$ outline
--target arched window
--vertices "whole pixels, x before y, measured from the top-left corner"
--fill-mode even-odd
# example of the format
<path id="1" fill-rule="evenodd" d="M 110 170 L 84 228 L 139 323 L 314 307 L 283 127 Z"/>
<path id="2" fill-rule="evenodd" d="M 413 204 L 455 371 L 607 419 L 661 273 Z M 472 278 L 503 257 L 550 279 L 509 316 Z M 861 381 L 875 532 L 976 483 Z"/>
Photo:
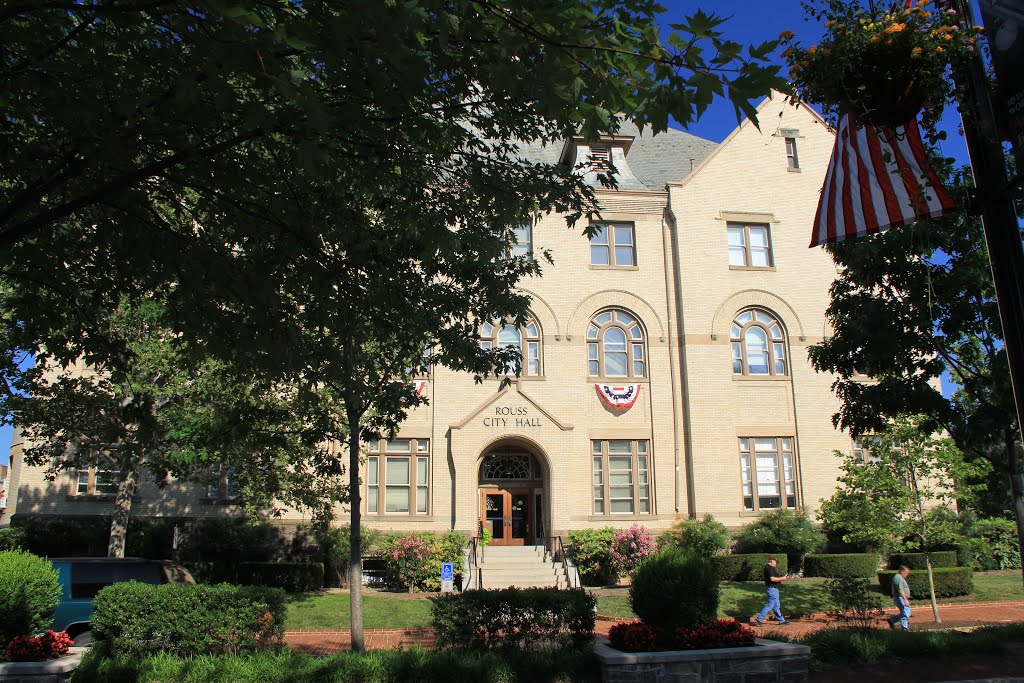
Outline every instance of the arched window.
<path id="1" fill-rule="evenodd" d="M 736 317 L 732 325 L 730 337 L 732 350 L 733 374 L 757 376 L 788 375 L 785 334 L 781 324 L 772 314 L 759 309 L 750 309 L 742 312 Z"/>
<path id="2" fill-rule="evenodd" d="M 620 310 L 606 310 L 595 316 L 589 324 L 587 332 L 588 376 L 597 377 L 621 377 L 638 378 L 647 376 L 647 365 L 644 344 L 644 331 L 638 320 L 630 314 Z"/>
<path id="3" fill-rule="evenodd" d="M 538 325 L 531 317 L 523 327 L 517 327 L 514 323 L 507 321 L 503 323 L 497 320 L 482 324 L 480 333 L 481 347 L 488 350 L 498 348 L 515 347 L 519 350 L 522 357 L 522 376 L 541 376 L 543 371 L 541 349 L 541 333 Z M 515 367 L 509 367 L 504 371 L 511 373 L 515 372 Z"/>

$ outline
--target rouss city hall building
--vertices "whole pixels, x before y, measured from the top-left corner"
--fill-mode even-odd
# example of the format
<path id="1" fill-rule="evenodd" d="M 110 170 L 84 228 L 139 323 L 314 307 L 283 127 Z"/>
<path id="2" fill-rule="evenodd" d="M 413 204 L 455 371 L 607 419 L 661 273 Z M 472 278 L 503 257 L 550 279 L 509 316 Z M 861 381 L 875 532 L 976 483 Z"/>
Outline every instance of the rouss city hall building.
<path id="1" fill-rule="evenodd" d="M 482 346 L 515 346 L 522 352 L 522 374 L 505 386 L 496 378 L 478 385 L 470 375 L 436 368 L 416 385 L 430 400 L 411 414 L 393 440 L 368 443 L 362 480 L 365 524 L 401 531 L 490 530 L 495 545 L 530 545 L 572 529 L 639 524 L 658 531 L 682 517 L 709 514 L 735 528 L 768 509 L 815 507 L 832 493 L 839 470 L 834 450 L 849 451 L 853 443 L 830 424 L 839 403 L 830 390 L 833 377 L 815 373 L 807 359 L 807 347 L 829 334 L 824 314 L 836 268 L 823 251 L 806 247 L 834 136 L 813 111 L 784 102 L 778 95 L 759 106 L 760 129 L 745 121 L 720 145 L 676 130 L 653 137 L 632 128 L 602 140 L 567 139 L 562 146 L 529 150 L 546 161 L 559 160 L 569 165 L 610 160 L 618 173 L 618 189 L 598 189 L 602 215 L 589 242 L 555 214 L 519 228 L 517 251 L 549 250 L 555 259 L 541 277 L 524 281 L 521 288 L 533 299 L 528 323 L 520 327 L 501 321 L 486 322 L 479 331 Z M 52 483 L 44 480 L 41 469 L 20 467 L 18 439 L 11 451 L 19 476 L 19 513 L 68 515 L 109 513 L 112 488 L 108 473 L 84 470 Z M 216 504 L 232 499 L 227 476 L 208 488 L 176 483 L 162 490 L 144 480 L 132 515 L 208 516 L 241 513 L 236 506 Z M 290 524 L 304 521 L 295 510 L 281 518 Z"/>

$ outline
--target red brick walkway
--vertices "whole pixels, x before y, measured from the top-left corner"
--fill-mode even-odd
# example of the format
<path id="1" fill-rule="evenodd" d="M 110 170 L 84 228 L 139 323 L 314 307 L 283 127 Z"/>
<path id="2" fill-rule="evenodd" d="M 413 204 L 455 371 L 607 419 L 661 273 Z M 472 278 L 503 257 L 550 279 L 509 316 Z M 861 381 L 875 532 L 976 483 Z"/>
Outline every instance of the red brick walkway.
<path id="1" fill-rule="evenodd" d="M 913 630 L 941 628 L 959 628 L 1024 621 L 1024 601 L 1009 601 L 939 605 L 941 624 L 934 623 L 929 602 L 918 602 L 913 603 L 914 614 L 910 624 Z M 324 654 L 351 649 L 350 631 L 346 630 L 287 631 L 284 642 L 294 649 L 311 654 Z M 432 628 L 412 629 L 366 629 L 365 634 L 367 649 L 391 649 L 415 646 L 430 648 L 434 642 Z M 823 614 L 792 616 L 790 626 L 780 627 L 768 622 L 758 631 L 766 638 L 776 629 L 790 637 L 799 637 L 837 624 L 836 620 Z M 606 636 L 612 625 L 629 620 L 599 617 L 595 630 L 596 635 Z M 885 620 L 876 621 L 879 628 L 887 627 Z M 895 613 L 895 609 L 888 609 L 886 615 Z"/>

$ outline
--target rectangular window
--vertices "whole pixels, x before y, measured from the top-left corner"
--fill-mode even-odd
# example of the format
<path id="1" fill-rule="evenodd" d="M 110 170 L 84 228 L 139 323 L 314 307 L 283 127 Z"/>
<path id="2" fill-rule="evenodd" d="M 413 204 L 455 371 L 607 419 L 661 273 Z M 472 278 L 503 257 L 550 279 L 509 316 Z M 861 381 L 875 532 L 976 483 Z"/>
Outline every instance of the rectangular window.
<path id="1" fill-rule="evenodd" d="M 853 440 L 853 453 L 858 462 L 871 464 L 879 462 L 880 458 L 874 453 L 874 443 L 878 438 L 875 436 L 865 436 Z"/>
<path id="2" fill-rule="evenodd" d="M 751 511 L 774 509 L 782 507 L 792 509 L 796 507 L 795 479 L 795 460 L 792 437 L 743 437 L 739 439 L 740 448 L 742 491 L 744 509 Z"/>
<path id="3" fill-rule="evenodd" d="M 592 169 L 598 172 L 606 172 L 610 169 L 611 163 L 611 151 L 609 147 L 590 147 L 590 161 Z"/>
<path id="4" fill-rule="evenodd" d="M 623 223 L 594 224 L 595 233 L 591 240 L 591 265 L 623 267 L 637 266 L 635 243 L 635 232 L 633 224 Z"/>
<path id="5" fill-rule="evenodd" d="M 397 439 L 385 441 L 373 440 L 367 443 L 366 485 L 365 494 L 367 514 L 413 515 L 429 513 L 429 457 L 430 439 Z"/>
<path id="6" fill-rule="evenodd" d="M 797 142 L 795 137 L 786 137 L 785 142 L 788 170 L 798 170 L 800 169 L 797 150 Z"/>
<path id="7" fill-rule="evenodd" d="M 84 496 L 115 496 L 118 489 L 118 471 L 113 469 L 101 469 L 94 467 L 76 469 L 73 487 L 75 495 Z"/>
<path id="8" fill-rule="evenodd" d="M 532 225 L 527 222 L 516 227 L 514 231 L 516 241 L 511 250 L 512 257 L 532 258 Z"/>
<path id="9" fill-rule="evenodd" d="M 210 499 L 231 499 L 236 497 L 235 488 L 235 474 L 231 467 L 224 468 L 221 463 L 213 463 L 210 467 L 210 478 L 207 490 L 207 497 Z"/>
<path id="10" fill-rule="evenodd" d="M 727 227 L 728 237 L 729 262 L 731 266 L 759 268 L 767 268 L 773 266 L 772 252 L 770 238 L 770 230 L 768 224 L 747 224 L 729 223 Z"/>
<path id="11" fill-rule="evenodd" d="M 592 440 L 593 485 L 594 514 L 650 514 L 652 510 L 648 449 L 648 442 L 644 440 L 616 440 Z"/>

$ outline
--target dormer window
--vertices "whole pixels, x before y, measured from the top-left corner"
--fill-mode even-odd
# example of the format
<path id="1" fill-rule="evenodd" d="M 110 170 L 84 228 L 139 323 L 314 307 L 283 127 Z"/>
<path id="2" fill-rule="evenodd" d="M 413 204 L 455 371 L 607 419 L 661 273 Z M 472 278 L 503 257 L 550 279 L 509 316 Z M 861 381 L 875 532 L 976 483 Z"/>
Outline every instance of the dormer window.
<path id="1" fill-rule="evenodd" d="M 611 166 L 611 151 L 610 147 L 604 146 L 599 147 L 590 147 L 591 166 L 596 170 L 608 170 Z"/>

